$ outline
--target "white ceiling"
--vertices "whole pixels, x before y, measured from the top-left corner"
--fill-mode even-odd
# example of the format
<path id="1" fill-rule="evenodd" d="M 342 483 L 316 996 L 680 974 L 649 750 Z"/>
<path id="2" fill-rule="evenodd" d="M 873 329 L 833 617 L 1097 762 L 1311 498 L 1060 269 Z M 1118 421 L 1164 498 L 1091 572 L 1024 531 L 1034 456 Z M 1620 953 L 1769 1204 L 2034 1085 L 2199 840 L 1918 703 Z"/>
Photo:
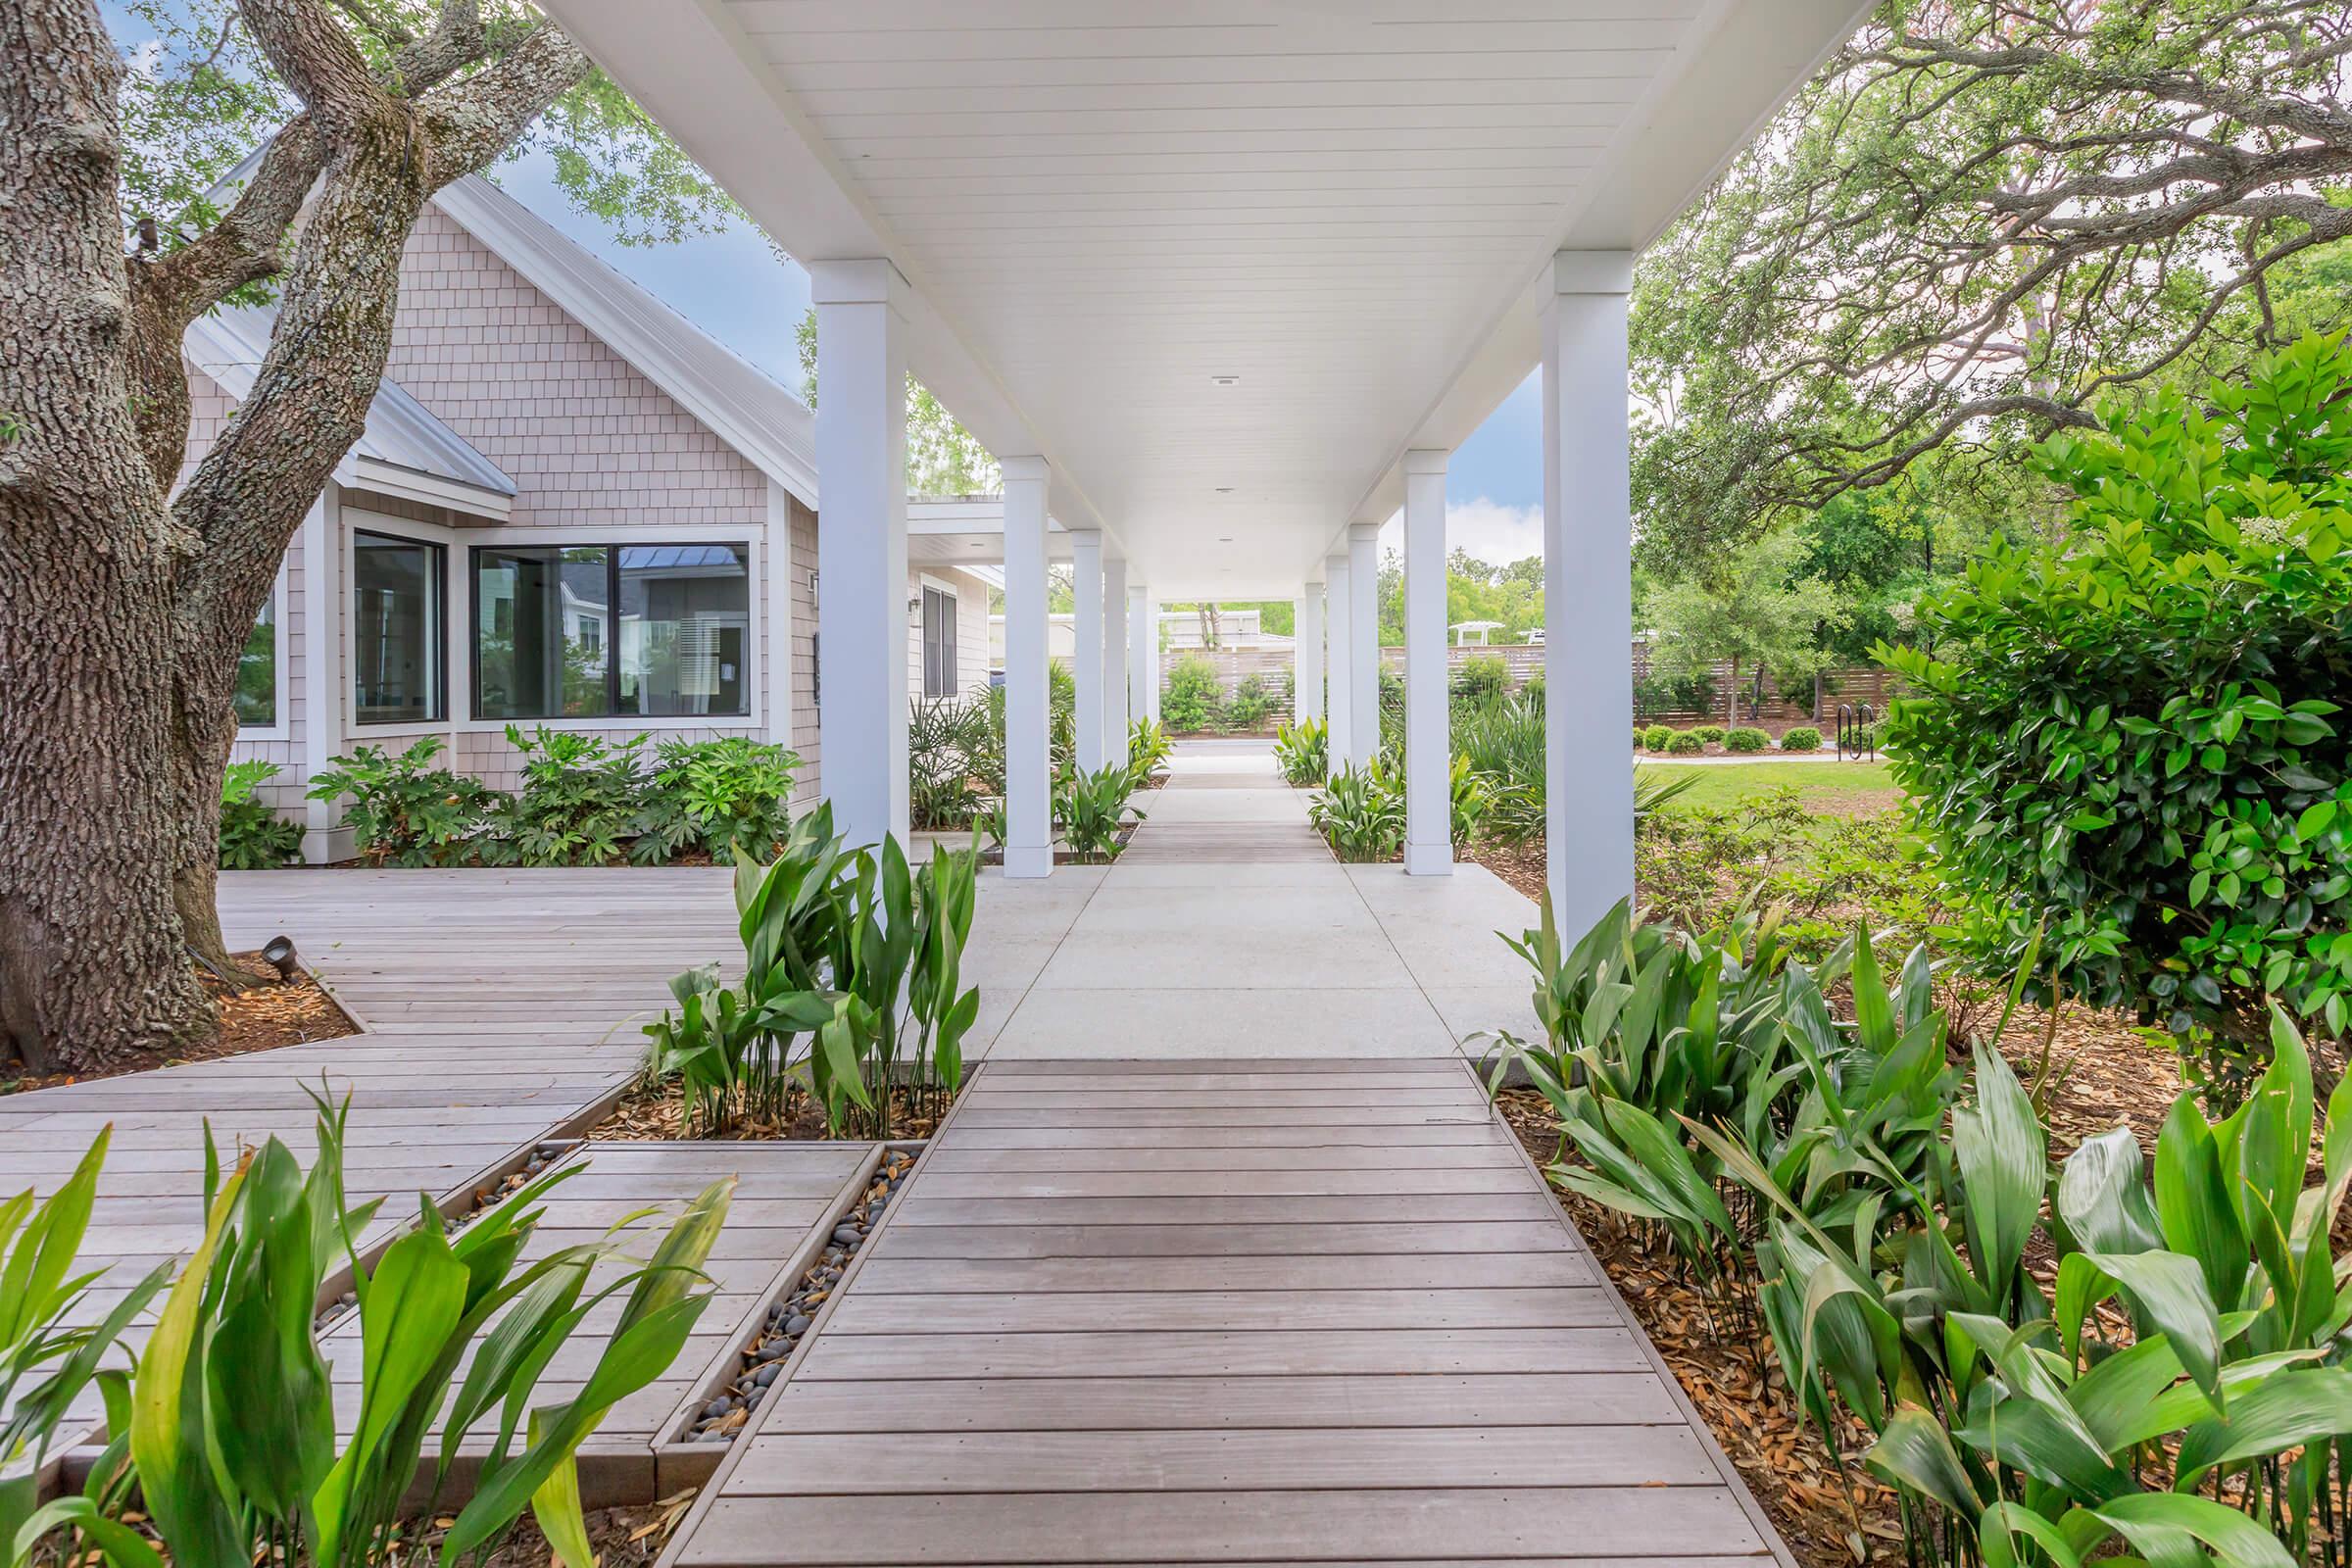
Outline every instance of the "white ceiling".
<path id="1" fill-rule="evenodd" d="M 1056 516 L 1106 527 L 1162 596 L 1292 594 L 1349 520 L 1379 521 L 1394 509 L 1402 451 L 1459 442 L 1536 364 L 1539 286 L 1554 250 L 1643 245 L 1854 21 L 1852 0 L 552 0 L 549 7 L 791 253 L 807 262 L 887 254 L 920 297 L 910 357 L 916 372 L 996 451 L 1041 450 L 1056 464 Z"/>

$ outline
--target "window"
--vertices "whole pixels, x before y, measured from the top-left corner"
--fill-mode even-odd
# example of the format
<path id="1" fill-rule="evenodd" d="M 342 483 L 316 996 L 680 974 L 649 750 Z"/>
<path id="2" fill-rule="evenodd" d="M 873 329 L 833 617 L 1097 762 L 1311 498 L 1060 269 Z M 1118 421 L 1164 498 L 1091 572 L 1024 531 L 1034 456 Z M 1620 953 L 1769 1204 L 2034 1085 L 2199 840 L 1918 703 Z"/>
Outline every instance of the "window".
<path id="1" fill-rule="evenodd" d="M 473 551 L 475 714 L 489 719 L 747 714 L 746 660 L 749 623 L 748 551 L 736 545 L 653 545 L 610 547 L 483 547 Z"/>
<path id="2" fill-rule="evenodd" d="M 361 724 L 439 720 L 445 716 L 443 588 L 444 550 L 438 545 L 362 531 L 354 534 L 353 656 L 356 721 Z"/>
<path id="3" fill-rule="evenodd" d="M 958 689 L 957 650 L 957 622 L 958 601 L 956 595 L 927 585 L 923 586 L 921 633 L 923 693 L 927 698 L 954 697 Z"/>
<path id="4" fill-rule="evenodd" d="M 265 728 L 276 724 L 276 595 L 274 588 L 270 598 L 265 601 L 239 659 L 232 705 L 239 725 L 246 727 Z"/>

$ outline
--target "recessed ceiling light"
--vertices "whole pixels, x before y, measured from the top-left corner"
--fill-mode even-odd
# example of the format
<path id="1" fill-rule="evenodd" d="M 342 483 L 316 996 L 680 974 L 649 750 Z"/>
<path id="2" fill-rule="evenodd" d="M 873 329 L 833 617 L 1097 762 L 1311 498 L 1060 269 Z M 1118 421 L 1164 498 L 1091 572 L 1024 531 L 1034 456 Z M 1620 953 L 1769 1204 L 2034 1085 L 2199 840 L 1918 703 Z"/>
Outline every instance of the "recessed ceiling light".
<path id="1" fill-rule="evenodd" d="M 1218 542 L 1231 544 L 1230 543 L 1234 542 L 1233 536 L 1220 536 Z"/>
<path id="2" fill-rule="evenodd" d="M 1234 493 L 1234 486 L 1217 486 L 1215 492 L 1222 495 Z"/>
<path id="3" fill-rule="evenodd" d="M 1215 374 L 1210 377 L 1212 384 L 1221 387 L 1231 387 L 1240 385 L 1241 377 L 1237 374 Z"/>

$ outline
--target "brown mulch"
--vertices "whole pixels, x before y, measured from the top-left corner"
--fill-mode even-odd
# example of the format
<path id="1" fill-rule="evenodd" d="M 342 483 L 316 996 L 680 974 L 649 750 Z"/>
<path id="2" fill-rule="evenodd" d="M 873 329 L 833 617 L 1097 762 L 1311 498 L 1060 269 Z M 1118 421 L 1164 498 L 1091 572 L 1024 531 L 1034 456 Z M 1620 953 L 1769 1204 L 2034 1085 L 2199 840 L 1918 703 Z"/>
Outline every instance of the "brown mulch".
<path id="1" fill-rule="evenodd" d="M 685 1104 L 676 1084 L 634 1086 L 588 1137 L 603 1141 L 677 1141 L 704 1137 L 687 1130 Z M 747 1120 L 726 1131 L 708 1135 L 708 1141 L 821 1140 L 828 1136 L 821 1106 L 811 1095 L 796 1091 L 781 1120 Z M 890 1093 L 890 1138 L 909 1140 L 930 1138 L 950 1104 L 944 1097 L 928 1094 L 919 1100 L 903 1086 Z"/>
<path id="2" fill-rule="evenodd" d="M 1544 843 L 1539 839 L 1524 845 L 1514 846 L 1486 841 L 1475 843 L 1463 851 L 1463 858 L 1484 867 L 1528 899 L 1540 902 L 1546 890 L 1546 863 Z"/>
<path id="3" fill-rule="evenodd" d="M 598 1568 L 649 1568 L 670 1542 L 696 1495 L 696 1489 L 688 1489 L 648 1505 L 598 1510 L 585 1514 L 589 1540 Z M 485 1560 L 482 1568 L 560 1568 L 559 1561 L 527 1511 L 514 1531 Z M 454 1514 L 436 1519 L 426 1543 L 431 1545 L 454 1521 Z"/>
<path id="4" fill-rule="evenodd" d="M 1552 1190 L 1725 1452 L 1804 1568 L 1840 1568 L 1893 1554 L 1902 1540 L 1894 1493 L 1872 1479 L 1859 1463 L 1870 1438 L 1858 1422 L 1846 1417 L 1838 1458 L 1828 1452 L 1789 1394 L 1760 1322 L 1735 1323 L 1721 1298 L 1694 1282 L 1662 1251 L 1651 1251 L 1608 1210 L 1576 1194 Z M 1532 1090 L 1504 1090 L 1497 1101 L 1505 1121 L 1539 1164 L 1549 1164 L 1559 1151 L 1556 1117 L 1544 1098 Z"/>
<path id="5" fill-rule="evenodd" d="M 233 967 L 254 982 L 243 990 L 232 989 L 200 965 L 195 970 L 201 986 L 220 1010 L 220 1031 L 209 1041 L 184 1044 L 170 1052 L 144 1053 L 101 1071 L 0 1077 L 0 1095 L 92 1081 L 354 1034 L 357 1026 L 306 970 L 287 983 L 255 951 L 231 955 Z"/>

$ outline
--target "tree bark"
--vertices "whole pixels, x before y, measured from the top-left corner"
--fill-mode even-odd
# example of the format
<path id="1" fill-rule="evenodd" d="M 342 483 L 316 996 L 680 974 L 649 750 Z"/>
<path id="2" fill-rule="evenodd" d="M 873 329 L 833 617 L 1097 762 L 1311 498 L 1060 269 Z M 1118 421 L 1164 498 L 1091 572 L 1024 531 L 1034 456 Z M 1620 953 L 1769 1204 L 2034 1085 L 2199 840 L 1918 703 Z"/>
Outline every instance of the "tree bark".
<path id="1" fill-rule="evenodd" d="M 1731 658 L 1731 676 L 1727 701 L 1727 729 L 1738 727 L 1738 707 L 1740 687 L 1740 656 L 1736 653 Z"/>
<path id="2" fill-rule="evenodd" d="M 484 44 L 473 0 L 454 0 L 431 34 L 403 49 L 389 80 L 372 74 L 344 25 L 319 0 L 238 0 L 244 20 L 274 69 L 305 102 L 227 216 L 175 251 L 125 254 L 118 192 L 120 58 L 91 0 L 6 0 L 0 13 L 0 1030 L 33 1067 L 105 1068 L 208 1030 L 213 1018 L 185 950 L 224 956 L 216 906 L 219 784 L 237 731 L 231 700 L 239 656 L 296 527 L 363 427 L 389 355 L 400 261 L 424 200 L 442 184 L 482 168 L 588 70 L 584 55 L 548 24 L 476 73 L 449 80 Z M 247 396 L 168 508 L 186 441 L 187 390 L 178 345 L 189 321 L 243 284 L 273 275 L 285 269 L 272 341 Z M 289 266 L 279 252 L 289 227 L 299 232 Z"/>
<path id="3" fill-rule="evenodd" d="M 129 314 L 118 191 L 120 61 L 92 0 L 11 0 L 0 20 L 0 206 L 10 217 L 0 227 L 0 1032 L 32 1069 L 109 1067 L 205 1031 L 212 1011 L 181 953 L 168 852 L 177 835 L 169 719 L 172 658 L 171 590 L 183 537 L 175 531 L 138 447 L 124 349 Z"/>

